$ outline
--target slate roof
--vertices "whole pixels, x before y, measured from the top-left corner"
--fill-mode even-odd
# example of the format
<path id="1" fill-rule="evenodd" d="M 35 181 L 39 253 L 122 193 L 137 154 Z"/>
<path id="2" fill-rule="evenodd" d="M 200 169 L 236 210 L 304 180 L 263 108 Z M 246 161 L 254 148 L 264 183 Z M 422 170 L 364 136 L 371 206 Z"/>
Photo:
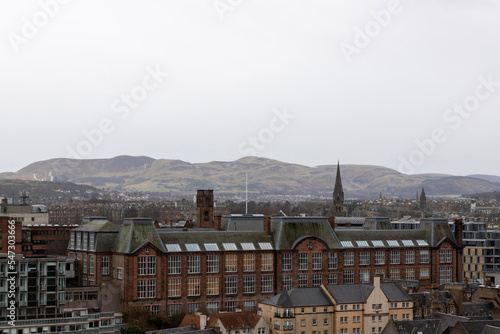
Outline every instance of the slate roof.
<path id="1" fill-rule="evenodd" d="M 430 318 L 426 319 L 427 320 L 432 319 L 439 320 L 439 324 L 438 328 L 437 333 L 441 333 L 449 327 L 454 327 L 458 321 L 466 321 L 470 320 L 466 317 L 465 317 L 454 315 L 439 312 L 435 312 Z"/>
<path id="2" fill-rule="evenodd" d="M 163 244 L 178 244 L 182 252 L 188 251 L 185 244 L 197 244 L 201 251 L 206 251 L 205 243 L 215 243 L 220 251 L 225 251 L 223 243 L 234 243 L 236 247 L 236 250 L 242 250 L 241 243 L 253 243 L 256 250 L 260 250 L 259 243 L 271 243 L 271 247 L 273 247 L 273 239 L 265 232 L 241 232 L 225 231 L 203 230 L 190 230 L 186 231 L 166 230 L 159 230 L 159 236 Z"/>
<path id="3" fill-rule="evenodd" d="M 113 251 L 119 253 L 132 253 L 139 249 L 140 247 L 149 242 L 161 251 L 165 252 L 165 248 L 154 225 L 153 220 L 148 218 L 126 218 L 123 223 L 113 246 Z"/>
<path id="4" fill-rule="evenodd" d="M 467 314 L 480 316 L 481 315 L 487 315 L 491 314 L 491 313 L 494 308 L 494 306 L 492 302 L 464 302 L 463 305 L 463 314 L 467 315 Z"/>
<path id="5" fill-rule="evenodd" d="M 417 333 L 428 334 L 442 334 L 438 331 L 440 320 L 436 319 L 424 319 L 408 321 L 395 321 L 391 319 L 386 327 L 387 328 L 391 326 L 397 329 L 398 334 L 413 334 Z M 386 332 L 385 328 L 383 332 Z"/>
<path id="6" fill-rule="evenodd" d="M 297 307 L 320 306 L 329 306 L 333 305 L 329 299 L 324 293 L 320 287 L 316 287 L 312 288 L 295 288 L 288 291 L 289 292 L 284 291 L 281 293 L 270 298 L 260 302 L 261 303 L 268 305 L 276 306 L 285 308 L 286 307 Z M 282 298 L 282 293 L 286 293 L 290 298 Z"/>
<path id="7" fill-rule="evenodd" d="M 118 232 L 120 228 L 120 225 L 109 221 L 104 217 L 99 217 L 99 219 L 95 219 L 91 221 L 82 223 L 79 227 L 72 229 L 72 231 L 76 231 L 97 232 Z"/>
<path id="8" fill-rule="evenodd" d="M 398 284 L 394 283 L 381 283 L 381 288 L 388 299 L 389 302 L 411 301 L 411 298 L 409 296 Z"/>
<path id="9" fill-rule="evenodd" d="M 431 218 L 421 218 L 420 221 L 418 230 L 426 232 L 427 238 L 430 245 L 434 247 L 438 245 L 443 239 L 448 238 L 457 245 L 457 242 L 451 229 L 448 223 L 448 220 L 444 218 L 443 219 Z"/>
<path id="10" fill-rule="evenodd" d="M 374 288 L 374 284 L 348 284 L 338 285 L 332 284 L 334 285 L 325 285 L 325 286 L 337 303 L 341 304 L 364 303 L 372 292 Z M 411 301 L 411 299 L 401 287 L 395 283 L 381 283 L 380 286 L 384 294 L 388 299 L 389 302 Z"/>
<path id="11" fill-rule="evenodd" d="M 221 226 L 222 230 L 231 231 L 264 231 L 263 224 L 264 219 L 264 215 L 259 215 L 245 214 L 243 215 L 228 215 L 222 216 Z"/>
<path id="12" fill-rule="evenodd" d="M 389 218 L 383 217 L 367 217 L 363 225 L 363 229 L 366 230 L 392 230 L 392 226 Z"/>
<path id="13" fill-rule="evenodd" d="M 326 288 L 330 293 L 338 304 L 364 303 L 374 288 L 372 284 L 347 284 L 339 285 L 333 284 L 335 285 L 325 285 Z"/>
<path id="14" fill-rule="evenodd" d="M 325 242 L 329 249 L 337 249 L 341 248 L 337 238 L 326 217 L 272 217 L 271 222 L 271 231 L 273 232 L 274 244 L 277 250 L 292 250 L 299 239 L 303 239 L 305 237 L 315 237 L 320 239 Z"/>

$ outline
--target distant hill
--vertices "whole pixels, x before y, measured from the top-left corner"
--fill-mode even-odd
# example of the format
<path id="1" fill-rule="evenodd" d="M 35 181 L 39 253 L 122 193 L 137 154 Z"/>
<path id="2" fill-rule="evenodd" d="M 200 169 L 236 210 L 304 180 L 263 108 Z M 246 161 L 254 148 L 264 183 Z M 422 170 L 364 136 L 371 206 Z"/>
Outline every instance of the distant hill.
<path id="1" fill-rule="evenodd" d="M 0 180 L 0 197 L 6 197 L 11 198 L 14 193 L 14 199 L 17 203 L 19 195 L 19 191 L 26 191 L 30 193 L 29 203 L 36 203 L 42 200 L 65 201 L 69 199 L 77 198 L 84 199 L 89 199 L 93 197 L 98 197 L 103 195 L 106 199 L 107 195 L 98 189 L 87 185 L 81 185 L 68 182 L 57 181 L 51 182 L 44 182 L 28 180 L 22 180 L 11 179 L 7 180 Z"/>
<path id="2" fill-rule="evenodd" d="M 11 176 L 15 173 L 11 172 L 3 172 L 5 173 L 0 173 L 0 180 L 9 178 Z"/>
<path id="3" fill-rule="evenodd" d="M 470 177 L 485 180 L 489 182 L 497 183 L 500 184 L 500 176 L 492 175 L 476 174 L 472 174 L 474 175 L 469 175 L 466 177 Z"/>
<path id="4" fill-rule="evenodd" d="M 216 161 L 207 163 L 191 163 L 178 160 L 161 159 L 157 160 L 147 157 L 118 156 L 110 159 L 55 159 L 36 162 L 7 177 L 10 179 L 68 181 L 100 188 L 104 187 L 114 189 L 130 191 L 159 192 L 192 196 L 197 189 L 213 188 L 217 196 L 243 195 L 245 187 L 245 174 L 248 172 L 249 192 L 258 196 L 279 194 L 292 195 L 331 196 L 335 180 L 337 165 L 327 165 L 312 167 L 287 163 L 265 158 L 247 157 L 231 162 Z M 499 184 L 482 179 L 441 174 L 428 174 L 406 175 L 395 170 L 379 166 L 359 165 L 341 165 L 342 180 L 346 198 L 377 198 L 380 192 L 386 197 L 399 196 L 413 199 L 423 186 L 428 196 L 457 196 L 465 194 L 496 191 L 500 189 Z"/>

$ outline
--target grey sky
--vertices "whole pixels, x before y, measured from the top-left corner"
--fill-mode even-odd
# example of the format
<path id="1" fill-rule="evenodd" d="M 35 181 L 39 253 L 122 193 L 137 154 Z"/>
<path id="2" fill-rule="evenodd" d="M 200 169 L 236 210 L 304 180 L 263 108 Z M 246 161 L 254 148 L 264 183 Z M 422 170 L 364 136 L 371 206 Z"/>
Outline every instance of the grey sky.
<path id="1" fill-rule="evenodd" d="M 0 171 L 15 171 L 34 161 L 77 155 L 83 158 L 106 158 L 124 154 L 200 162 L 237 159 L 250 154 L 312 166 L 340 163 L 381 165 L 410 173 L 436 172 L 462 175 L 474 173 L 500 174 L 500 158 L 498 154 L 500 109 L 500 3 L 493 0 L 463 1 L 352 1 L 302 0 L 266 1 L 262 0 L 78 1 L 47 0 L 35 1 L 0 0 L 0 95 L 2 155 Z M 94 135 L 93 143 L 84 135 L 85 131 Z M 453 107 L 462 104 L 460 113 Z"/>

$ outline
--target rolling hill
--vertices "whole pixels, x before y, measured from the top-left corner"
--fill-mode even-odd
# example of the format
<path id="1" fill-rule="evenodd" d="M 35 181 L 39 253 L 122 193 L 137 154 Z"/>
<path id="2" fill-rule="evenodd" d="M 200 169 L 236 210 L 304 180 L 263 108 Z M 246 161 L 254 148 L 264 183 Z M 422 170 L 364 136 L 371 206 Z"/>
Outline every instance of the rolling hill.
<path id="1" fill-rule="evenodd" d="M 57 181 L 65 181 L 97 187 L 129 191 L 159 192 L 163 193 L 193 195 L 197 189 L 211 188 L 219 195 L 230 196 L 243 193 L 245 186 L 245 174 L 248 173 L 249 191 L 256 195 L 296 195 L 331 196 L 335 180 L 337 165 L 325 165 L 313 167 L 287 163 L 265 158 L 247 157 L 231 162 L 216 161 L 205 163 L 191 163 L 178 160 L 154 159 L 147 157 L 118 156 L 110 159 L 57 159 L 35 162 L 12 174 L 4 176 L 9 179 Z M 385 196 L 399 196 L 413 199 L 423 186 L 428 196 L 443 197 L 500 190 L 500 183 L 474 177 L 466 177 L 441 174 L 428 174 L 406 175 L 395 170 L 379 166 L 361 165 L 341 165 L 342 179 L 346 198 L 375 198 L 381 193 Z"/>

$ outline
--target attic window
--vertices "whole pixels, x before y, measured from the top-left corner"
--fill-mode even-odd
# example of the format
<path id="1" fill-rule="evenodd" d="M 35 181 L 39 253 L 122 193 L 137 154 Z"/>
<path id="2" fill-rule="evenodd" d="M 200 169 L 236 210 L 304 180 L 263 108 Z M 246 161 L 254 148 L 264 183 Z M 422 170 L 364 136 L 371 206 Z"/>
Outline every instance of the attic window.
<path id="1" fill-rule="evenodd" d="M 344 247 L 354 247 L 354 246 L 351 241 L 341 241 L 341 245 Z"/>
<path id="2" fill-rule="evenodd" d="M 272 243 L 264 242 L 260 242 L 258 243 L 261 250 L 272 250 L 273 248 L 271 244 Z"/>
<path id="3" fill-rule="evenodd" d="M 179 244 L 165 244 L 166 247 L 168 252 L 181 252 L 181 249 Z"/>
<path id="4" fill-rule="evenodd" d="M 397 240 L 388 240 L 387 242 L 389 246 L 394 247 L 399 247 L 400 245 Z"/>
<path id="5" fill-rule="evenodd" d="M 215 243 L 205 243 L 204 245 L 206 250 L 209 251 L 219 251 L 219 248 L 217 244 Z"/>
<path id="6" fill-rule="evenodd" d="M 414 244 L 412 240 L 402 240 L 404 246 L 414 246 Z"/>
<path id="7" fill-rule="evenodd" d="M 369 245 L 367 241 L 356 241 L 356 243 L 358 246 L 359 247 L 369 247 Z"/>
<path id="8" fill-rule="evenodd" d="M 199 251 L 201 250 L 198 244 L 185 244 L 185 246 L 188 252 L 189 251 Z"/>
<path id="9" fill-rule="evenodd" d="M 430 245 L 426 242 L 428 241 L 422 240 L 417 240 L 418 245 L 421 246 L 428 246 Z"/>
<path id="10" fill-rule="evenodd" d="M 236 244 L 234 243 L 223 243 L 223 246 L 226 251 L 229 250 L 237 250 Z"/>
<path id="11" fill-rule="evenodd" d="M 245 250 L 254 250 L 256 249 L 253 243 L 241 243 L 241 245 L 244 251 Z"/>
<path id="12" fill-rule="evenodd" d="M 382 240 L 373 240 L 372 243 L 375 247 L 383 247 L 385 246 Z"/>

